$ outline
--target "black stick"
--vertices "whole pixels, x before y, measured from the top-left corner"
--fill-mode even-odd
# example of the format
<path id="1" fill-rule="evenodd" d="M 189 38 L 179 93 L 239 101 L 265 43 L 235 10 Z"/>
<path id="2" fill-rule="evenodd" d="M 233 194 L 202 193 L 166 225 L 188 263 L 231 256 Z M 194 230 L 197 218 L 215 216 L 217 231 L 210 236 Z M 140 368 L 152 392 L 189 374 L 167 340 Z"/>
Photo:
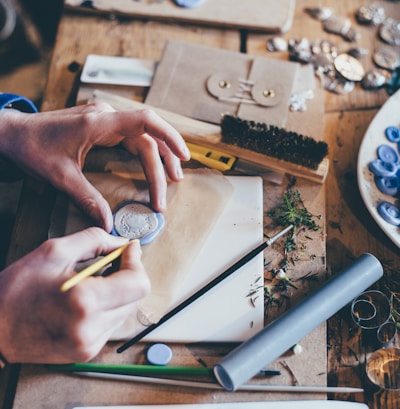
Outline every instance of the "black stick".
<path id="1" fill-rule="evenodd" d="M 196 292 L 166 314 L 156 323 L 149 325 L 148 327 L 118 348 L 117 351 L 119 353 L 123 352 L 174 316 L 207 292 L 232 274 L 251 260 L 257 255 L 272 244 L 278 239 L 292 229 L 294 225 L 290 225 L 246 254 L 231 266 Z"/>

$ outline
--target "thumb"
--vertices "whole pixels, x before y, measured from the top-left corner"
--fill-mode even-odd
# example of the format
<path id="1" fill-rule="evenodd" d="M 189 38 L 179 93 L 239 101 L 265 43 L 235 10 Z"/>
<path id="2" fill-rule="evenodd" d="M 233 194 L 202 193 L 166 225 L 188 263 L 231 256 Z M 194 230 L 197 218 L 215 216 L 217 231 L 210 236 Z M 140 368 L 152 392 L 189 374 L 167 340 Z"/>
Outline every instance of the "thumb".
<path id="1" fill-rule="evenodd" d="M 85 213 L 93 219 L 98 226 L 102 227 L 105 231 L 110 232 L 112 229 L 112 213 L 109 204 L 102 195 L 84 176 L 80 170 L 78 172 L 69 175 L 68 179 L 64 180 L 64 186 L 57 186 L 60 188 L 71 197 L 78 207 L 82 209 Z"/>

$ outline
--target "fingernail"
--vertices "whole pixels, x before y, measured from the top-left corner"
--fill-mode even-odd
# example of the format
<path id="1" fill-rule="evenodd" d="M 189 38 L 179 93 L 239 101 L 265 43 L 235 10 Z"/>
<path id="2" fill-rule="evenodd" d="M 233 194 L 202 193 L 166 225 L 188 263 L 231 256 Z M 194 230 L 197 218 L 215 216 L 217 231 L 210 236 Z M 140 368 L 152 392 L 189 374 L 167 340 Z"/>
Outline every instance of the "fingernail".
<path id="1" fill-rule="evenodd" d="M 165 210 L 166 208 L 166 198 L 164 197 L 160 199 L 159 204 L 160 209 Z"/>
<path id="2" fill-rule="evenodd" d="M 184 148 L 183 150 L 187 159 L 189 160 L 191 156 L 191 154 L 189 149 L 186 144 L 184 144 Z"/>
<path id="3" fill-rule="evenodd" d="M 176 173 L 179 179 L 183 179 L 184 177 L 183 171 L 181 167 L 182 166 L 178 166 L 176 169 Z"/>

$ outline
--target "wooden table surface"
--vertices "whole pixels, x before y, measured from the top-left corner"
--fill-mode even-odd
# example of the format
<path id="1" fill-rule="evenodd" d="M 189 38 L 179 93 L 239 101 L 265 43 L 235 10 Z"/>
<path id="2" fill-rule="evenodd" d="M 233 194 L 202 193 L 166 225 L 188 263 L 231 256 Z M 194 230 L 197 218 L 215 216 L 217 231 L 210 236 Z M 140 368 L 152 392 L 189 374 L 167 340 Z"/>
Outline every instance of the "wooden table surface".
<path id="1" fill-rule="evenodd" d="M 369 214 L 360 196 L 357 185 L 357 161 L 358 149 L 368 125 L 381 106 L 389 97 L 386 91 L 365 91 L 358 86 L 351 94 L 341 95 L 325 92 L 325 139 L 329 145 L 330 170 L 324 186 L 315 187 L 306 183 L 305 191 L 319 197 L 318 206 L 323 205 L 324 235 L 322 242 L 325 247 L 318 267 L 326 269 L 328 276 L 339 272 L 363 253 L 372 253 L 387 267 L 384 274 L 394 274 L 400 263 L 400 252 L 382 232 Z M 267 53 L 266 46 L 270 34 L 201 26 L 135 19 L 121 19 L 77 14 L 66 12 L 61 20 L 48 79 L 44 100 L 41 109 L 45 111 L 71 106 L 75 103 L 79 85 L 79 72 L 88 54 L 120 55 L 147 59 L 160 60 L 166 39 L 183 39 L 190 42 L 273 58 L 287 59 L 287 53 Z M 378 390 L 367 382 L 364 372 L 364 360 L 367 350 L 362 342 L 361 333 L 349 324 L 347 313 L 343 310 L 329 320 L 327 335 L 327 382 L 329 386 L 342 386 L 365 387 L 365 394 L 337 395 L 327 395 L 331 399 L 365 402 L 372 409 L 398 409 L 400 405 L 400 393 Z M 23 191 L 13 241 L 7 262 L 12 262 L 33 249 L 47 238 L 47 230 L 55 193 L 51 188 L 36 181 L 27 180 Z M 354 23 L 354 11 L 364 4 L 364 0 L 350 0 L 338 2 L 331 0 L 297 0 L 293 26 L 283 36 L 288 39 L 293 38 L 328 39 L 338 45 L 342 51 L 346 51 L 352 46 L 339 37 L 323 31 L 319 22 L 310 18 L 304 11 L 304 7 L 331 6 L 337 14 L 351 18 Z M 28 401 L 17 399 L 13 402 L 20 366 L 12 366 L 0 375 L 0 397 L 3 401 L 3 408 L 28 407 Z M 38 392 L 43 390 L 43 373 L 32 366 L 25 370 L 25 376 L 31 376 L 32 381 L 28 391 L 33 402 L 42 400 L 44 409 L 47 397 L 37 397 Z M 182 393 L 179 399 L 173 402 L 201 402 L 235 400 L 234 396 L 226 399 L 217 394 L 206 394 L 196 391 L 189 394 Z M 376 28 L 356 26 L 363 35 L 357 45 L 372 51 L 377 43 Z M 60 377 L 54 384 L 46 384 L 49 396 L 53 394 L 52 388 L 56 386 L 58 407 L 65 407 L 65 402 L 71 402 L 71 397 L 61 388 L 64 378 Z M 162 389 L 152 403 L 170 403 L 170 391 Z M 192 363 L 193 349 L 189 355 L 184 348 L 181 352 L 183 362 Z M 226 351 L 222 346 L 212 350 L 211 355 L 218 358 Z M 108 385 L 107 393 L 112 394 L 124 393 L 115 384 L 112 388 Z M 137 403 L 132 392 L 122 402 Z M 384 4 L 392 10 L 400 6 L 387 0 Z M 363 62 L 367 68 L 373 67 L 368 55 Z M 245 401 L 249 395 L 243 393 L 238 400 Z M 102 355 L 106 357 L 111 352 L 106 348 Z M 144 95 L 128 95 L 140 100 Z M 132 358 L 141 351 L 133 349 Z M 33 196 L 41 200 L 31 200 Z"/>

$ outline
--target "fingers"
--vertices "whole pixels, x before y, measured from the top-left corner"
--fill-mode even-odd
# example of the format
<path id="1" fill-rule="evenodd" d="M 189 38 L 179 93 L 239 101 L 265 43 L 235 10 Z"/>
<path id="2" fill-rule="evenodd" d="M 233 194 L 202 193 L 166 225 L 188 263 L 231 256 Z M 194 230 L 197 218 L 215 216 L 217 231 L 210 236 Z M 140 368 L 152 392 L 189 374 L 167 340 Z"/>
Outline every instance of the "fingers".
<path id="1" fill-rule="evenodd" d="M 155 211 L 162 212 L 166 209 L 166 200 L 167 184 L 164 167 L 163 163 L 162 163 L 157 143 L 153 139 L 146 136 L 142 136 L 140 142 L 140 148 L 138 152 L 139 159 L 142 165 L 148 184 L 150 200 L 151 205 Z"/>
<path id="2" fill-rule="evenodd" d="M 65 173 L 63 178 L 54 182 L 55 186 L 69 195 L 74 202 L 89 216 L 95 221 L 98 226 L 103 228 L 107 232 L 111 232 L 113 223 L 112 213 L 109 204 L 102 195 L 85 177 L 80 169 L 76 167 L 69 168 L 65 166 Z"/>
<path id="3" fill-rule="evenodd" d="M 57 243 L 58 248 L 58 252 L 63 254 L 66 259 L 73 263 L 75 262 L 87 260 L 101 255 L 106 254 L 127 243 L 127 238 L 117 237 L 109 234 L 100 228 L 92 227 L 82 231 L 60 238 L 54 239 L 53 242 Z"/>
<path id="4" fill-rule="evenodd" d="M 128 313 L 133 309 L 133 304 L 147 295 L 150 290 L 150 281 L 144 267 L 141 262 L 141 250 L 139 241 L 134 241 L 125 249 L 121 257 L 120 270 L 107 277 L 93 277 L 79 284 L 82 291 L 90 291 L 100 305 L 102 310 L 114 310 L 116 319 L 120 318 L 120 313 L 124 314 L 127 308 Z"/>
<path id="5" fill-rule="evenodd" d="M 186 161 L 190 159 L 190 153 L 182 137 L 176 129 L 150 109 L 143 109 L 145 110 L 129 111 L 123 111 L 118 113 L 122 116 L 121 125 L 121 133 L 124 135 L 132 135 L 132 131 L 137 135 L 141 135 L 146 134 L 162 142 L 181 160 Z M 124 144 L 128 149 L 132 146 L 129 138 L 124 141 Z M 124 120 L 128 114 L 130 120 Z M 125 125 L 129 124 L 131 128 L 127 129 Z M 135 123 L 132 130 L 132 123 Z"/>

